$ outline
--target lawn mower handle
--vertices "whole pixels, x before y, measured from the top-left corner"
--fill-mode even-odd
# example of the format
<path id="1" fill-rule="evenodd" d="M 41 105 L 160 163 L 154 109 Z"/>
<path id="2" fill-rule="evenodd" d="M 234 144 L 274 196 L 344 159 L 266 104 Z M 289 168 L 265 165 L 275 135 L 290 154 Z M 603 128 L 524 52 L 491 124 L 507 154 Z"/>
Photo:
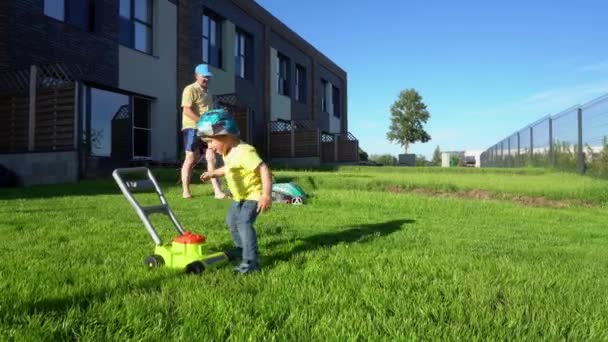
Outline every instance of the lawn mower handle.
<path id="1" fill-rule="evenodd" d="M 159 213 L 167 215 L 180 235 L 184 235 L 185 231 L 170 208 L 168 203 L 158 183 L 150 170 L 145 167 L 137 167 L 133 168 L 119 168 L 114 170 L 112 175 L 124 196 L 125 196 L 143 222 L 146 229 L 157 246 L 163 244 L 160 237 L 150 221 L 148 216 L 155 213 Z M 142 207 L 135 198 L 131 191 L 154 191 L 159 197 L 161 205 L 155 206 Z M 142 179 L 134 181 L 124 181 L 123 176 L 134 174 L 145 174 L 148 179 Z"/>

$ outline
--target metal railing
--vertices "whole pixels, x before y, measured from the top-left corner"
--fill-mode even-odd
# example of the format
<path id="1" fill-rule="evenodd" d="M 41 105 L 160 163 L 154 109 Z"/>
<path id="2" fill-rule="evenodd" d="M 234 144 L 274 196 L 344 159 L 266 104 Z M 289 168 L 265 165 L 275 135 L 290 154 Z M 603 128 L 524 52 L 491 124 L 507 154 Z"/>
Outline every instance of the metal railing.
<path id="1" fill-rule="evenodd" d="M 601 174 L 608 174 L 608 94 L 582 105 L 576 105 L 566 109 L 554 115 L 549 115 L 525 127 L 493 145 L 481 154 L 481 167 L 521 167 L 525 166 L 544 167 L 552 167 L 562 170 L 583 173 L 589 172 Z"/>

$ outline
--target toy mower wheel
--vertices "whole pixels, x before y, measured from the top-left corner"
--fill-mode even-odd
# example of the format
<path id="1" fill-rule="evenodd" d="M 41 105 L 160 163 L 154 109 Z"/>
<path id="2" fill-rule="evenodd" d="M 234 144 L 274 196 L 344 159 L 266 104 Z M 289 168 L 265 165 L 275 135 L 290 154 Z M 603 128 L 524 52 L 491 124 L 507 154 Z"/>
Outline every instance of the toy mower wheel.
<path id="1" fill-rule="evenodd" d="M 145 266 L 149 268 L 150 269 L 156 268 L 160 266 L 164 265 L 164 259 L 159 255 L 150 255 L 145 258 L 144 262 Z"/>
<path id="2" fill-rule="evenodd" d="M 190 274 L 200 274 L 204 271 L 205 267 L 203 263 L 199 261 L 195 261 L 187 265 L 185 269 L 185 273 Z"/>
<path id="3" fill-rule="evenodd" d="M 294 197 L 293 199 L 292 197 L 291 204 L 294 205 L 303 205 L 303 201 L 302 197 Z"/>

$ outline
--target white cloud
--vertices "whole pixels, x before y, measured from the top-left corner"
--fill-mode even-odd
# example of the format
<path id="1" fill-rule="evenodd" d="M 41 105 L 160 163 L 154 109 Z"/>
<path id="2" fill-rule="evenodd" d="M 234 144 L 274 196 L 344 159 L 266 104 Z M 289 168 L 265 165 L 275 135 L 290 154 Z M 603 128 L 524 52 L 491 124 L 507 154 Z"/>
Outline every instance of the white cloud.
<path id="1" fill-rule="evenodd" d="M 608 60 L 604 60 L 599 62 L 582 66 L 577 69 L 577 71 L 582 72 L 593 72 L 604 71 L 608 71 Z"/>
<path id="2" fill-rule="evenodd" d="M 547 114 L 555 114 L 572 106 L 590 101 L 608 92 L 608 81 L 597 82 L 557 88 L 548 90 L 531 95 L 515 104 L 515 107 L 525 109 L 536 109 Z"/>

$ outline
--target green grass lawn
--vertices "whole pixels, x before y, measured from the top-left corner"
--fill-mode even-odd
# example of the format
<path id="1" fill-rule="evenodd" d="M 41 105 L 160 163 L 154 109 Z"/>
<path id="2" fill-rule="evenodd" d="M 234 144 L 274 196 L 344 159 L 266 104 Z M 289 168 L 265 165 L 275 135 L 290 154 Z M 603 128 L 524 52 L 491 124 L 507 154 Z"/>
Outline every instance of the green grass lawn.
<path id="1" fill-rule="evenodd" d="M 304 207 L 275 206 L 256 223 L 263 265 L 262 273 L 237 277 L 228 266 L 195 277 L 167 269 L 145 270 L 142 260 L 153 251 L 153 243 L 132 209 L 112 181 L 87 181 L 76 184 L 0 190 L 0 340 L 199 340 L 393 340 L 397 339 L 520 340 L 608 340 L 608 233 L 605 207 L 608 182 L 572 175 L 532 169 L 510 170 L 460 170 L 348 167 L 335 172 L 276 171 L 278 180 L 296 179 L 313 196 Z M 173 172 L 158 172 L 171 205 L 186 229 L 206 234 L 211 250 L 229 247 L 231 240 L 222 220 L 230 202 L 213 200 L 209 185 L 195 186 L 195 200 L 182 201 Z M 445 191 L 480 189 L 495 194 L 537 196 L 573 202 L 570 207 L 558 209 L 512 203 L 507 196 L 486 200 L 388 192 L 386 187 L 441 189 Z M 173 236 L 166 221 L 155 220 L 166 238 Z"/>

